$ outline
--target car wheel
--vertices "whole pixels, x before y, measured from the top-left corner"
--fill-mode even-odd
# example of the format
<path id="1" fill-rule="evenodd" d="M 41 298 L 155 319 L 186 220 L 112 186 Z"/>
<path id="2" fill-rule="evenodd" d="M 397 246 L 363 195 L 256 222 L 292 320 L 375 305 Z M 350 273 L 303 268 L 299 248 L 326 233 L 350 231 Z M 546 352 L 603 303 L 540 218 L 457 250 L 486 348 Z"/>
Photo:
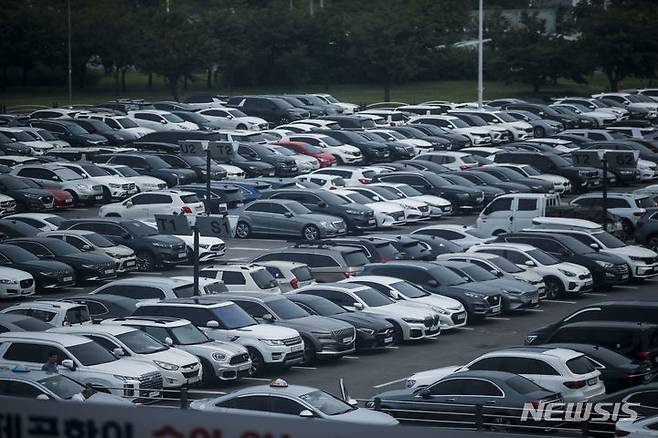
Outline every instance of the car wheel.
<path id="1" fill-rule="evenodd" d="M 319 239 L 320 237 L 320 232 L 318 228 L 314 225 L 306 225 L 303 229 L 302 234 L 303 238 L 308 241 L 315 241 Z"/>
<path id="2" fill-rule="evenodd" d="M 107 187 L 103 186 L 102 189 L 102 199 L 103 203 L 109 203 L 111 200 L 111 193 Z"/>
<path id="3" fill-rule="evenodd" d="M 236 237 L 240 238 L 241 239 L 247 239 L 251 232 L 250 226 L 245 222 L 241 221 L 237 223 L 236 230 Z"/>
<path id="4" fill-rule="evenodd" d="M 303 355 L 304 359 L 302 363 L 304 365 L 310 365 L 315 362 L 316 358 L 316 353 L 315 349 L 313 345 L 309 340 L 305 339 L 304 340 L 304 346 Z"/>
<path id="5" fill-rule="evenodd" d="M 550 277 L 545 280 L 546 290 L 546 299 L 556 299 L 562 296 L 564 292 L 564 286 L 562 282 L 558 279 L 553 277 Z"/>
<path id="6" fill-rule="evenodd" d="M 393 343 L 394 345 L 398 345 L 402 343 L 404 341 L 402 329 L 401 328 L 396 322 L 390 321 L 392 323 L 393 327 Z"/>
<path id="7" fill-rule="evenodd" d="M 247 128 L 244 124 L 240 124 L 236 126 L 236 129 L 239 130 L 246 130 Z"/>
<path id="8" fill-rule="evenodd" d="M 65 190 L 72 196 L 73 200 L 73 204 L 74 206 L 78 206 L 80 204 L 80 200 L 77 194 L 74 192 L 70 190 Z"/>
<path id="9" fill-rule="evenodd" d="M 646 245 L 647 245 L 648 248 L 655 252 L 656 251 L 658 250 L 658 235 L 654 235 L 649 238 Z"/>
<path id="10" fill-rule="evenodd" d="M 213 386 L 217 381 L 218 379 L 210 362 L 206 360 L 201 360 L 202 368 L 202 382 L 204 386 L 209 387 Z"/>
<path id="11" fill-rule="evenodd" d="M 544 137 L 545 133 L 545 129 L 544 128 L 539 126 L 534 129 L 534 136 L 537 137 Z"/>
<path id="12" fill-rule="evenodd" d="M 155 267 L 155 261 L 153 255 L 147 251 L 139 251 L 136 255 L 136 263 L 139 271 L 145 271 L 143 272 L 152 271 Z"/>
<path id="13" fill-rule="evenodd" d="M 262 372 L 264 368 L 265 364 L 264 360 L 261 354 L 254 348 L 248 347 L 248 351 L 252 364 L 251 371 L 251 375 L 256 375 Z"/>

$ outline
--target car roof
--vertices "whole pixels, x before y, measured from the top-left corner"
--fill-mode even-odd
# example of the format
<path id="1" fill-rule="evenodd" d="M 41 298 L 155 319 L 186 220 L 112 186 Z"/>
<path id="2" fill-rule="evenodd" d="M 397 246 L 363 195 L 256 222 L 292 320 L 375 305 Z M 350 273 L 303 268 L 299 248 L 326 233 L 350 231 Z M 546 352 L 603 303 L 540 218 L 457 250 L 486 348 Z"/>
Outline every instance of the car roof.
<path id="1" fill-rule="evenodd" d="M 189 284 L 189 282 L 184 280 L 179 280 L 169 277 L 155 276 L 138 275 L 112 281 L 101 286 L 103 289 L 108 286 L 113 285 L 134 285 L 135 283 L 140 284 L 150 284 L 159 286 L 174 287 Z"/>
<path id="2" fill-rule="evenodd" d="M 319 389 L 311 387 L 298 385 L 289 385 L 286 387 L 279 388 L 268 385 L 255 385 L 247 388 L 232 392 L 231 394 L 224 397 L 230 398 L 252 394 L 282 394 L 299 397 L 300 396 L 312 392 L 318 391 Z"/>
<path id="3" fill-rule="evenodd" d="M 352 292 L 369 288 L 370 287 L 362 285 L 351 283 L 344 283 L 340 282 L 338 283 L 325 283 L 309 285 L 302 288 L 297 289 L 297 291 L 303 291 L 315 289 L 317 288 L 322 289 L 335 289 L 342 290 L 346 289 Z"/>
<path id="4" fill-rule="evenodd" d="M 540 345 L 538 346 L 518 346 L 506 348 L 487 353 L 485 354 L 488 355 L 495 356 L 507 354 L 510 352 L 514 353 L 519 352 L 528 354 L 552 356 L 564 360 L 568 360 L 584 355 L 580 352 L 566 348 L 552 347 L 547 347 Z"/>
<path id="5" fill-rule="evenodd" d="M 71 334 L 88 332 L 91 333 L 105 333 L 114 336 L 122 335 L 122 334 L 134 331 L 137 329 L 126 326 L 120 325 L 96 324 L 90 325 L 79 325 L 67 327 L 57 328 L 57 333 L 65 333 L 70 330 Z"/>
<path id="6" fill-rule="evenodd" d="M 610 192 L 606 195 L 609 197 L 630 198 L 637 199 L 647 197 L 647 195 L 640 194 L 631 192 Z M 579 196 L 573 200 L 588 198 L 597 198 L 603 196 L 603 192 L 591 192 Z"/>
<path id="7" fill-rule="evenodd" d="M 90 342 L 90 340 L 81 336 L 49 332 L 9 332 L 0 334 L 0 341 L 15 339 L 18 340 L 27 340 L 25 341 L 33 340 L 44 341 L 56 343 L 66 346 L 72 346 Z"/>
<path id="8" fill-rule="evenodd" d="M 63 311 L 83 305 L 79 303 L 74 303 L 58 301 L 54 300 L 33 300 L 14 304 L 2 310 L 4 311 L 23 308 L 48 308 L 57 311 Z"/>
<path id="9" fill-rule="evenodd" d="M 533 225 L 538 225 L 566 227 L 580 228 L 584 230 L 593 231 L 597 231 L 602 229 L 601 225 L 594 222 L 581 219 L 570 218 L 554 217 L 537 217 L 532 220 Z"/>
<path id="10" fill-rule="evenodd" d="M 536 249 L 536 247 L 527 244 L 513 243 L 486 243 L 488 244 L 478 245 L 474 248 L 495 249 L 514 249 L 522 251 L 528 251 Z"/>
<path id="11" fill-rule="evenodd" d="M 159 301 L 155 303 L 147 303 L 142 306 L 187 306 L 192 307 L 196 306 L 211 307 L 221 307 L 235 304 L 233 302 L 220 296 L 206 295 L 192 298 L 176 298 Z"/>
<path id="12" fill-rule="evenodd" d="M 265 303 L 278 300 L 288 298 L 281 294 L 277 294 L 258 292 L 252 292 L 228 291 L 221 293 L 221 296 L 226 299 L 246 299 L 254 301 L 261 301 Z"/>
<path id="13" fill-rule="evenodd" d="M 188 320 L 181 318 L 162 316 L 130 316 L 124 317 L 112 318 L 107 321 L 128 322 L 142 325 L 147 325 L 152 324 L 168 326 L 179 326 L 191 324 Z"/>
<path id="14" fill-rule="evenodd" d="M 87 230 L 79 230 L 64 229 L 60 230 L 48 231 L 41 233 L 46 237 L 47 237 L 52 234 L 53 235 L 69 235 L 84 236 L 92 234 L 99 234 L 95 232 Z"/>
<path id="15" fill-rule="evenodd" d="M 566 328 L 564 327 L 575 328 L 600 329 L 610 328 L 615 329 L 625 329 L 646 331 L 651 330 L 658 330 L 658 324 L 641 323 L 635 322 L 611 321 L 582 321 L 580 322 L 576 322 L 563 325 L 559 328 Z"/>

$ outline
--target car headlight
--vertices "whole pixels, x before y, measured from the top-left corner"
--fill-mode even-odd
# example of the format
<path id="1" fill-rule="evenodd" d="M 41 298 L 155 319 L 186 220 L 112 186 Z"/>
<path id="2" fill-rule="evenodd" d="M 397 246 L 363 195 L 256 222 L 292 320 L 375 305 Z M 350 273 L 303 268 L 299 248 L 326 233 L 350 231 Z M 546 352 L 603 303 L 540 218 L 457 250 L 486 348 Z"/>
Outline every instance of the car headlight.
<path id="1" fill-rule="evenodd" d="M 359 210 L 347 209 L 344 211 L 348 214 L 355 215 L 361 215 L 366 213 Z"/>
<path id="2" fill-rule="evenodd" d="M 432 309 L 436 312 L 441 315 L 448 315 L 449 313 L 449 312 L 442 308 L 434 306 L 432 306 Z"/>
<path id="3" fill-rule="evenodd" d="M 41 198 L 40 197 L 40 195 L 32 193 L 24 193 L 24 196 L 28 198 L 35 199 Z"/>
<path id="4" fill-rule="evenodd" d="M 94 269 L 98 268 L 98 265 L 90 264 L 83 264 L 82 267 L 86 269 Z"/>
<path id="5" fill-rule="evenodd" d="M 225 354 L 217 352 L 211 354 L 212 359 L 218 362 L 222 362 L 226 361 L 227 357 Z"/>
<path id="6" fill-rule="evenodd" d="M 174 244 L 170 243 L 152 242 L 153 246 L 161 248 L 168 248 L 170 249 L 174 247 Z"/>
<path id="7" fill-rule="evenodd" d="M 423 324 L 424 322 L 425 321 L 421 319 L 409 318 L 402 318 L 402 320 L 408 323 L 417 324 Z"/>
<path id="8" fill-rule="evenodd" d="M 6 279 L 0 279 L 0 284 L 18 284 L 18 281 L 14 280 Z"/>
<path id="9" fill-rule="evenodd" d="M 57 272 L 47 271 L 39 271 L 39 274 L 50 277 L 55 277 L 57 276 Z"/>
<path id="10" fill-rule="evenodd" d="M 137 377 L 129 376 L 117 375 L 113 375 L 113 377 L 117 378 L 117 379 L 126 382 L 124 381 L 133 380 L 137 381 L 140 379 Z"/>
<path id="11" fill-rule="evenodd" d="M 109 186 L 111 188 L 121 188 L 121 184 L 110 183 Z"/>
<path id="12" fill-rule="evenodd" d="M 92 189 L 88 186 L 81 184 L 76 184 L 75 187 L 82 190 L 90 190 Z"/>
<path id="13" fill-rule="evenodd" d="M 479 299 L 484 299 L 484 295 L 478 293 L 472 292 L 464 292 L 464 295 L 468 297 Z"/>
<path id="14" fill-rule="evenodd" d="M 259 340 L 267 345 L 272 346 L 278 346 L 285 345 L 283 341 L 284 340 L 274 339 L 266 339 L 262 338 L 264 339 L 259 339 Z"/>
<path id="15" fill-rule="evenodd" d="M 615 266 L 612 263 L 603 261 L 598 261 L 597 259 L 596 263 L 605 269 L 611 269 Z"/>
<path id="16" fill-rule="evenodd" d="M 416 384 L 416 380 L 414 379 L 407 379 L 405 385 L 407 388 L 411 388 L 412 387 Z"/>
<path id="17" fill-rule="evenodd" d="M 356 328 L 357 332 L 359 332 L 363 334 L 370 335 L 374 335 L 375 331 L 373 329 L 363 328 Z"/>
<path id="18" fill-rule="evenodd" d="M 579 176 L 583 177 L 587 176 L 588 172 L 589 171 L 579 170 L 578 172 Z"/>
<path id="19" fill-rule="evenodd" d="M 166 362 L 154 360 L 154 363 L 158 366 L 168 371 L 175 371 L 179 369 L 179 366 Z"/>
<path id="20" fill-rule="evenodd" d="M 562 273 L 564 275 L 568 277 L 575 277 L 576 275 L 576 274 L 570 271 L 562 269 L 558 269 L 558 271 Z"/>
<path id="21" fill-rule="evenodd" d="M 321 221 L 319 225 L 322 227 L 327 228 L 334 228 L 333 224 L 331 222 L 327 221 Z"/>

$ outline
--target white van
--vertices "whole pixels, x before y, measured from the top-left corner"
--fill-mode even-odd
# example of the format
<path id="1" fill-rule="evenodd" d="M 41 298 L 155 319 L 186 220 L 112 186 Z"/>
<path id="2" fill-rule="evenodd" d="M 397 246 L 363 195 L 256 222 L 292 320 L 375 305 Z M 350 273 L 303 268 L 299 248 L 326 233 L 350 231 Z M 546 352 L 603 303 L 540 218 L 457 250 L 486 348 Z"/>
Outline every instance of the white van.
<path id="1" fill-rule="evenodd" d="M 520 231 L 524 228 L 532 226 L 532 220 L 537 217 L 546 216 L 547 208 L 560 205 L 560 199 L 558 195 L 552 194 L 541 194 L 521 193 L 519 194 L 511 194 L 499 196 L 489 203 L 481 212 L 476 221 L 477 228 L 485 234 L 494 236 L 502 233 Z"/>

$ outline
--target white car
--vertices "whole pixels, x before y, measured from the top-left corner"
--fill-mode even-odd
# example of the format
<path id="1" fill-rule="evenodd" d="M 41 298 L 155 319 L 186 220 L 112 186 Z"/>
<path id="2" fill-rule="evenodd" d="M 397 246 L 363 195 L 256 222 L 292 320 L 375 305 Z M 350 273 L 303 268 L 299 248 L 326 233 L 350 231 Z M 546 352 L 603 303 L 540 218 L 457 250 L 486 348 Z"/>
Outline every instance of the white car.
<path id="1" fill-rule="evenodd" d="M 200 277 L 222 280 L 231 292 L 242 291 L 273 293 L 281 293 L 278 283 L 265 267 L 252 264 L 233 264 L 231 265 L 211 265 L 203 268 L 200 272 Z"/>
<path id="2" fill-rule="evenodd" d="M 135 252 L 130 248 L 126 246 L 114 243 L 103 236 L 92 231 L 80 230 L 60 230 L 56 229 L 51 231 L 47 231 L 39 234 L 39 237 L 47 237 L 60 239 L 74 246 L 82 251 L 106 255 L 112 258 L 115 263 L 117 273 L 125 273 L 137 269 Z"/>
<path id="3" fill-rule="evenodd" d="M 458 300 L 444 296 L 430 293 L 409 282 L 393 277 L 364 275 L 345 279 L 340 283 L 355 283 L 365 285 L 377 290 L 392 299 L 398 301 L 409 301 L 424 304 L 429 306 L 439 314 L 441 330 L 448 330 L 464 326 L 467 322 L 467 314 L 463 305 Z"/>
<path id="4" fill-rule="evenodd" d="M 374 170 L 366 170 L 362 167 L 333 166 L 316 170 L 311 174 L 329 175 L 341 177 L 345 183 L 346 186 L 358 186 L 371 183 L 371 178 L 378 173 Z"/>
<path id="5" fill-rule="evenodd" d="M 221 163 L 217 163 L 218 166 L 224 169 L 227 173 L 227 180 L 238 180 L 245 179 L 246 176 L 245 171 L 238 167 L 233 165 Z"/>
<path id="6" fill-rule="evenodd" d="M 313 173 L 314 174 L 300 175 L 295 177 L 297 180 L 310 182 L 317 185 L 322 188 L 330 190 L 334 190 L 345 187 L 345 183 L 341 176 L 328 175 Z"/>
<path id="7" fill-rule="evenodd" d="M 170 215 L 174 214 L 195 215 L 205 214 L 205 208 L 203 203 L 194 193 L 171 189 L 151 192 L 145 192 L 139 193 L 121 202 L 114 203 L 101 206 L 98 213 L 99 217 L 119 217 L 137 219 L 144 219 L 151 220 L 155 214 L 161 214 Z"/>
<path id="8" fill-rule="evenodd" d="M 70 147 L 70 145 L 67 141 L 61 140 L 56 137 L 50 132 L 44 129 L 24 126 L 25 127 L 21 127 L 22 130 L 32 136 L 35 140 L 39 140 L 48 143 L 52 145 L 56 148 L 61 148 Z"/>
<path id="9" fill-rule="evenodd" d="M 17 205 L 15 200 L 11 197 L 0 193 L 0 217 L 8 215 L 13 214 L 16 210 Z"/>
<path id="10" fill-rule="evenodd" d="M 54 301 L 40 300 L 15 304 L 0 310 L 0 313 L 23 315 L 33 317 L 56 326 L 64 326 L 76 324 L 90 324 L 92 323 L 87 306 L 83 304 Z"/>
<path id="11" fill-rule="evenodd" d="M 21 296 L 29 296 L 35 294 L 35 283 L 31 274 L 20 270 L 6 267 L 0 267 L 0 298 L 15 298 Z"/>
<path id="12" fill-rule="evenodd" d="M 452 151 L 433 151 L 435 152 L 422 153 L 413 159 L 429 161 L 436 163 L 446 167 L 451 170 L 455 171 L 466 170 L 479 167 L 479 163 L 468 153 Z"/>
<path id="13" fill-rule="evenodd" d="M 36 165 L 41 164 L 39 160 L 33 157 L 29 156 L 7 155 L 3 155 L 5 156 L 0 156 L 0 163 L 6 166 L 13 167 L 29 164 L 32 165 Z"/>
<path id="14" fill-rule="evenodd" d="M 118 357 L 128 357 L 132 360 L 157 366 L 163 377 L 163 387 L 168 388 L 176 388 L 197 383 L 201 380 L 201 365 L 197 357 L 182 350 L 164 345 L 149 335 L 137 329 L 123 326 L 94 324 L 85 326 L 65 327 L 49 329 L 49 333 L 71 334 L 84 337 L 96 342 L 111 353 Z"/>
<path id="15" fill-rule="evenodd" d="M 544 278 L 547 299 L 555 299 L 564 294 L 581 294 L 593 288 L 593 281 L 591 273 L 588 269 L 576 264 L 565 262 L 561 262 L 545 252 L 531 245 L 508 243 L 489 243 L 487 244 L 474 246 L 468 249 L 466 253 L 476 253 L 483 252 L 495 254 L 507 259 L 519 266 L 528 268 Z"/>
<path id="16" fill-rule="evenodd" d="M 308 265 L 299 262 L 281 261 L 263 261 L 256 264 L 264 267 L 276 280 L 282 293 L 288 292 L 298 288 L 316 284 L 316 281 L 313 277 Z"/>
<path id="17" fill-rule="evenodd" d="M 384 129 L 372 129 L 367 131 L 373 133 L 374 133 L 382 137 L 386 141 L 399 142 L 413 147 L 416 154 L 423 152 L 427 152 L 434 150 L 433 144 L 428 141 L 420 139 L 408 138 L 399 133 L 395 131 Z"/>
<path id="18" fill-rule="evenodd" d="M 156 131 L 187 130 L 194 130 L 199 129 L 197 125 L 191 122 L 186 121 L 171 112 L 159 110 L 138 110 L 134 111 L 129 111 L 127 116 L 140 126 L 152 129 Z"/>
<path id="19" fill-rule="evenodd" d="M 365 196 L 375 202 L 385 201 L 390 202 L 397 203 L 403 207 L 405 211 L 405 215 L 407 222 L 415 222 L 423 220 L 429 220 L 431 217 L 431 207 L 425 202 L 410 198 L 403 197 L 382 183 L 349 187 L 349 189 Z"/>
<path id="20" fill-rule="evenodd" d="M 377 183 L 369 185 L 369 187 L 381 187 L 385 190 L 390 192 L 400 200 L 404 200 L 404 202 L 414 201 L 419 202 L 418 207 L 423 215 L 425 210 L 424 205 L 429 205 L 429 217 L 436 218 L 452 213 L 452 206 L 451 202 L 444 198 L 437 196 L 424 194 L 409 185 L 402 183 Z"/>
<path id="21" fill-rule="evenodd" d="M 60 162 L 59 165 L 75 172 L 88 181 L 102 186 L 104 202 L 108 202 L 112 199 L 124 199 L 138 192 L 135 182 L 126 182 L 124 178 L 112 175 L 95 164 L 89 163 L 80 163 Z"/>
<path id="22" fill-rule="evenodd" d="M 533 178 L 552 183 L 554 187 L 555 192 L 559 194 L 565 194 L 571 192 L 571 183 L 569 179 L 558 175 L 542 173 L 532 166 L 527 164 L 498 163 L 494 164 L 484 166 L 486 167 L 502 167 L 516 171 L 519 174 L 524 177 Z"/>
<path id="23" fill-rule="evenodd" d="M 64 219 L 58 215 L 45 213 L 16 213 L 5 217 L 5 219 L 9 219 L 24 223 L 31 226 L 39 229 L 42 231 L 53 231 L 58 229 Z"/>
<path id="24" fill-rule="evenodd" d="M 337 189 L 333 193 L 350 203 L 354 203 L 367 206 L 374 210 L 378 228 L 386 228 L 396 226 L 400 226 L 406 224 L 406 216 L 404 208 L 400 204 L 384 201 L 375 201 L 357 192 L 347 189 Z"/>
<path id="25" fill-rule="evenodd" d="M 640 181 L 645 182 L 654 180 L 657 176 L 658 169 L 658 165 L 651 161 L 640 159 L 638 159 L 637 166 L 639 173 L 639 177 Z"/>
<path id="26" fill-rule="evenodd" d="M 78 113 L 73 117 L 83 119 L 87 118 L 102 121 L 114 130 L 124 131 L 135 135 L 140 138 L 150 133 L 155 132 L 155 130 L 150 128 L 138 125 L 134 120 L 126 116 L 119 116 L 107 113 Z"/>
<path id="27" fill-rule="evenodd" d="M 141 330 L 166 345 L 178 348 L 198 357 L 202 365 L 203 380 L 204 384 L 214 384 L 216 379 L 220 381 L 236 380 L 241 377 L 249 375 L 251 370 L 251 362 L 247 350 L 242 346 L 235 343 L 213 340 L 187 320 L 167 317 L 127 317 L 125 318 L 105 319 L 101 324 L 128 326 Z"/>
<path id="28" fill-rule="evenodd" d="M 608 93 L 604 93 L 592 95 L 592 98 L 599 99 L 605 99 L 610 100 L 622 105 L 632 113 L 642 111 L 646 111 L 646 113 L 641 113 L 646 119 L 656 119 L 658 116 L 658 102 L 657 102 L 646 96 L 633 94 L 625 92 L 610 92 Z"/>
<path id="29" fill-rule="evenodd" d="M 475 127 L 470 126 L 460 119 L 454 116 L 440 115 L 424 115 L 415 117 L 409 120 L 409 124 L 429 124 L 453 131 L 456 133 L 464 135 L 470 139 L 472 146 L 486 145 L 491 144 L 492 140 L 489 128 Z"/>
<path id="30" fill-rule="evenodd" d="M 472 227 L 468 227 L 464 225 L 444 224 L 437 224 L 424 227 L 413 231 L 411 234 L 420 234 L 440 237 L 444 239 L 449 240 L 466 250 L 472 246 L 490 242 L 496 238 L 490 237 L 484 237 L 478 232 L 477 228 Z"/>
<path id="31" fill-rule="evenodd" d="M 382 317 L 394 325 L 394 342 L 432 338 L 439 336 L 441 331 L 439 314 L 428 305 L 404 301 L 395 301 L 382 293 L 370 287 L 359 284 L 345 283 L 336 283 L 332 284 L 321 284 L 294 290 L 291 294 L 305 294 L 323 297 L 331 301 L 349 311 L 360 311 Z"/>
<path id="32" fill-rule="evenodd" d="M 268 129 L 269 125 L 267 121 L 261 118 L 249 116 L 238 109 L 231 108 L 211 107 L 213 108 L 200 109 L 197 113 L 219 124 L 222 129 L 248 130 L 259 131 Z"/>
<path id="33" fill-rule="evenodd" d="M 118 358 L 97 343 L 84 337 L 69 334 L 38 332 L 11 332 L 0 334 L 0 366 L 11 368 L 18 366 L 25 366 L 30 369 L 40 370 L 42 366 L 47 360 L 49 352 L 57 352 L 59 362 L 58 373 L 82 383 L 108 389 L 110 393 L 134 401 L 145 399 L 151 401 L 162 396 L 163 383 L 161 374 L 156 366 L 124 357 Z"/>
<path id="34" fill-rule="evenodd" d="M 449 366 L 414 374 L 407 379 L 406 384 L 407 388 L 418 388 L 425 387 L 449 375 L 467 371 L 503 371 L 517 374 L 534 382 L 538 385 L 550 391 L 561 393 L 565 402 L 582 402 L 605 393 L 605 387 L 600 378 L 600 373 L 588 359 L 581 353 L 568 349 L 537 346 L 539 347 L 516 347 L 499 350 L 484 354 L 463 366 Z"/>
<path id="35" fill-rule="evenodd" d="M 553 138 L 534 138 L 526 141 L 532 143 L 536 143 L 546 145 L 554 149 L 555 153 L 560 154 L 570 154 L 570 153 L 578 150 L 579 146 L 568 140 Z"/>
<path id="36" fill-rule="evenodd" d="M 55 146 L 48 142 L 36 139 L 22 128 L 12 127 L 4 127 L 0 127 L 0 133 L 9 138 L 15 142 L 19 142 L 31 148 L 32 155 L 42 155 L 47 151 L 55 148 Z"/>
<path id="37" fill-rule="evenodd" d="M 329 153 L 335 157 L 338 164 L 355 164 L 363 162 L 363 156 L 361 152 L 357 147 L 346 144 L 329 136 L 316 133 L 300 133 L 298 134 L 292 134 L 287 137 L 291 141 L 297 141 L 307 143 L 322 148 L 325 152 Z"/>
<path id="38" fill-rule="evenodd" d="M 658 430 L 658 415 L 647 417 L 642 417 L 634 419 L 627 418 L 618 420 L 615 425 L 615 436 L 619 437 L 636 438 L 656 438 L 656 430 Z"/>
<path id="39" fill-rule="evenodd" d="M 589 221 L 577 219 L 563 218 L 542 217 L 533 219 L 532 231 L 563 234 L 571 236 L 583 243 L 604 253 L 615 255 L 623 259 L 629 267 L 631 276 L 635 278 L 648 278 L 658 275 L 658 253 L 646 248 L 636 245 L 627 245 L 619 239 L 605 231 L 599 224 Z"/>
<path id="40" fill-rule="evenodd" d="M 124 165 L 99 163 L 98 166 L 106 171 L 110 175 L 127 179 L 135 184 L 139 192 L 162 190 L 167 188 L 166 182 L 158 178 L 140 174 L 128 166 Z"/>
<path id="41" fill-rule="evenodd" d="M 281 125 L 279 128 L 282 126 L 296 126 L 301 125 L 306 127 L 310 127 L 316 130 L 319 129 L 341 129 L 339 124 L 332 120 L 318 119 L 299 119 L 301 120 L 296 120 L 286 125 Z"/>
<path id="42" fill-rule="evenodd" d="M 322 99 L 329 104 L 333 104 L 338 105 L 343 109 L 343 114 L 354 114 L 355 111 L 359 109 L 359 105 L 351 103 L 342 102 L 338 100 L 330 94 L 310 94 L 317 97 Z"/>
<path id="43" fill-rule="evenodd" d="M 461 112 L 474 115 L 482 119 L 489 124 L 489 127 L 496 129 L 501 129 L 511 134 L 509 141 L 523 141 L 533 137 L 533 127 L 528 122 L 520 121 L 500 111 L 491 111 L 483 109 L 465 107 L 467 108 L 459 108 L 451 111 Z"/>

